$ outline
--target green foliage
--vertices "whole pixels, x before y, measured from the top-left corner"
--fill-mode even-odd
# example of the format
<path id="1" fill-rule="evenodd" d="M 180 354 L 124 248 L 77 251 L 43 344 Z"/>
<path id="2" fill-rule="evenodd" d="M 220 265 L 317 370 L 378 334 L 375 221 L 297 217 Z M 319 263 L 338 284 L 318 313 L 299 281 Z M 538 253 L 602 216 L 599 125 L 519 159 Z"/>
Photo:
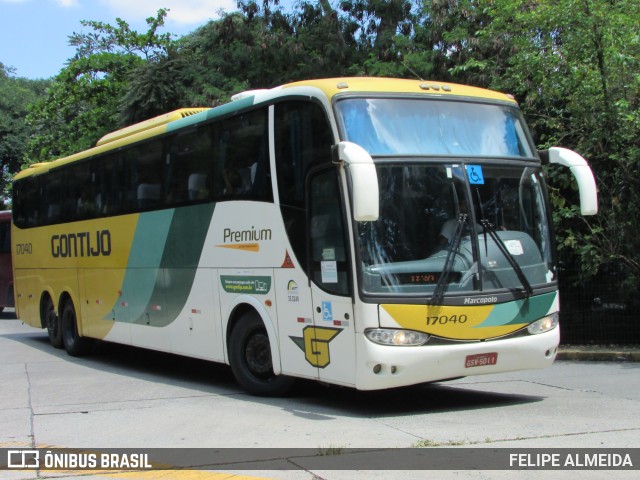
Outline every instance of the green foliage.
<path id="1" fill-rule="evenodd" d="M 170 34 L 158 34 L 157 30 L 163 26 L 167 11 L 161 8 L 155 17 L 147 18 L 148 31 L 141 34 L 130 29 L 127 23 L 120 19 L 116 19 L 117 26 L 91 21 L 82 21 L 82 25 L 93 28 L 91 33 L 75 33 L 70 36 L 70 44 L 76 47 L 76 53 L 69 63 L 55 78 L 45 97 L 34 104 L 27 118 L 29 126 L 34 134 L 27 146 L 25 165 L 68 155 L 93 146 L 100 137 L 133 121 L 141 120 L 157 114 L 161 109 L 177 104 L 175 91 L 167 92 L 161 81 L 155 81 L 154 74 L 163 73 L 171 79 L 175 69 L 166 58 L 173 45 Z"/>
<path id="2" fill-rule="evenodd" d="M 542 148 L 557 145 L 574 149 L 588 159 L 596 175 L 599 190 L 600 212 L 596 217 L 582 218 L 577 207 L 578 198 L 574 183 L 569 173 L 558 167 L 548 168 L 558 249 L 571 283 L 577 284 L 595 276 L 602 266 L 612 262 L 623 266 L 634 287 L 628 293 L 637 292 L 640 270 L 640 226 L 631 212 L 637 212 L 640 205 L 640 160 L 638 112 L 640 97 L 640 41 L 636 22 L 640 15 L 640 4 L 633 0 L 556 0 L 552 2 L 540 0 L 447 0 L 439 2 L 424 2 L 424 29 L 432 35 L 424 37 L 434 45 L 434 64 L 439 74 L 462 83 L 470 83 L 512 93 L 519 101 L 537 144 Z"/>
<path id="3" fill-rule="evenodd" d="M 129 25 L 122 19 L 116 18 L 117 26 L 95 21 L 81 21 L 81 26 L 90 27 L 94 30 L 88 33 L 73 33 L 69 38 L 69 44 L 77 49 L 73 60 L 91 56 L 97 53 L 117 53 L 141 55 L 147 60 L 152 60 L 166 55 L 172 44 L 172 37 L 170 33 L 159 34 L 157 30 L 164 26 L 164 21 L 169 9 L 159 9 L 155 17 L 145 19 L 149 29 L 144 33 L 139 33 L 130 29 Z"/>
<path id="4" fill-rule="evenodd" d="M 300 79 L 344 75 L 352 64 L 357 52 L 352 46 L 353 40 L 350 34 L 344 31 L 344 23 L 326 2 L 300 1 L 295 13 L 287 13 L 274 2 L 264 1 L 261 7 L 254 1 L 240 1 L 240 11 L 224 15 L 220 20 L 209 22 L 181 40 L 179 52 L 189 66 L 188 77 L 191 81 L 187 97 L 199 105 L 215 105 L 228 100 L 229 95 L 245 89 L 267 88 Z"/>
<path id="5" fill-rule="evenodd" d="M 45 97 L 34 104 L 27 118 L 30 127 L 34 134 L 27 146 L 27 157 L 24 164 L 50 160 L 92 147 L 101 136 L 119 127 L 119 99 L 127 84 L 128 74 L 133 68 L 144 61 L 136 55 L 126 55 L 111 53 L 97 53 L 73 61 L 56 76 Z"/>
<path id="6" fill-rule="evenodd" d="M 49 82 L 44 80 L 30 80 L 23 78 L 17 78 L 13 76 L 13 69 L 6 67 L 0 62 L 0 160 L 1 164 L 0 181 L 0 209 L 5 209 L 10 202 L 10 195 L 11 177 L 20 167 L 30 132 L 25 122 L 28 106 L 44 94 L 45 89 Z"/>
<path id="7" fill-rule="evenodd" d="M 128 82 L 119 102 L 120 117 L 125 125 L 133 124 L 165 113 L 183 107 L 189 81 L 185 62 L 180 58 L 174 59 L 161 58 L 141 63 L 128 74 Z"/>

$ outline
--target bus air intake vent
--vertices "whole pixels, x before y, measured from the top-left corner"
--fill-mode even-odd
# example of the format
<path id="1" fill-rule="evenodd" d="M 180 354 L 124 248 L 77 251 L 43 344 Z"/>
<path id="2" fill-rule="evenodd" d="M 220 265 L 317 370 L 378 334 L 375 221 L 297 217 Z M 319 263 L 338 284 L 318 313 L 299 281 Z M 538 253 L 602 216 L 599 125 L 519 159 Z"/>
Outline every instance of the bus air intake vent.
<path id="1" fill-rule="evenodd" d="M 210 109 L 208 108 L 183 108 L 156 117 L 124 128 L 108 134 L 104 136 L 97 142 L 96 146 L 104 145 L 151 129 L 178 120 Z"/>

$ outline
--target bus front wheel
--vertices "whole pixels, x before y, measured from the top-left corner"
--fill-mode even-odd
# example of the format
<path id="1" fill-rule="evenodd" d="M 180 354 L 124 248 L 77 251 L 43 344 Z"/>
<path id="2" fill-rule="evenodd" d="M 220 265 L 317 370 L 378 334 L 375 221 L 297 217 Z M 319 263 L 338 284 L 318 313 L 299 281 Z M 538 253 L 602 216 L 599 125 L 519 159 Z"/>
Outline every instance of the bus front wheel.
<path id="1" fill-rule="evenodd" d="M 75 309 L 71 300 L 67 300 L 65 303 L 63 308 L 61 321 L 62 339 L 64 347 L 68 354 L 75 357 L 84 355 L 88 353 L 92 345 L 92 339 L 85 337 L 81 337 L 78 332 L 77 319 Z"/>
<path id="2" fill-rule="evenodd" d="M 58 348 L 62 348 L 63 344 L 62 339 L 62 334 L 60 320 L 56 312 L 52 299 L 47 296 L 42 305 L 41 310 L 41 314 L 42 324 L 46 327 L 49 339 L 53 347 Z"/>
<path id="3" fill-rule="evenodd" d="M 238 383 L 250 394 L 260 396 L 276 396 L 283 395 L 289 391 L 293 383 L 293 378 L 274 374 L 269 339 L 266 329 L 261 319 L 256 312 L 250 312 L 243 315 L 233 329 L 230 336 L 229 352 L 231 369 Z"/>

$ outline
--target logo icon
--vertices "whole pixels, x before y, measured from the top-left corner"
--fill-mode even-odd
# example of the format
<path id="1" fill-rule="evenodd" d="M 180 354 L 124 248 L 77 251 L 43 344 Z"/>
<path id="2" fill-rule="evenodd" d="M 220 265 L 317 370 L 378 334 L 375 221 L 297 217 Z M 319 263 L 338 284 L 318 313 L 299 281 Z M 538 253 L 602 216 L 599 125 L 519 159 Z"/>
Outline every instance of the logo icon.
<path id="1" fill-rule="evenodd" d="M 39 450 L 8 450 L 7 464 L 8 468 L 25 469 L 38 468 L 40 467 L 39 454 Z"/>
<path id="2" fill-rule="evenodd" d="M 300 301 L 299 295 L 299 291 L 297 283 L 293 280 L 290 280 L 287 285 L 287 291 L 288 293 L 287 298 L 289 302 L 293 302 L 296 303 Z"/>
<path id="3" fill-rule="evenodd" d="M 290 337 L 305 354 L 305 358 L 313 367 L 323 368 L 330 364 L 330 353 L 329 344 L 342 330 L 340 329 L 308 326 L 303 329 L 303 337 Z"/>
<path id="4" fill-rule="evenodd" d="M 481 185 L 485 183 L 483 175 L 482 166 L 480 165 L 467 165 L 466 170 L 470 185 L 471 184 L 476 184 Z"/>

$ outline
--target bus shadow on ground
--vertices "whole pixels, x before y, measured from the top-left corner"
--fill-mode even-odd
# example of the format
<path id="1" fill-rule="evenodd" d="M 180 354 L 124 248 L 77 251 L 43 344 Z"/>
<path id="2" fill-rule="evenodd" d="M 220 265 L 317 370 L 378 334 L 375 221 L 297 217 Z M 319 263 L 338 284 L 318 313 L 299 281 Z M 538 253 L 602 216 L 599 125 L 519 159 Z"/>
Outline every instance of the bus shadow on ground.
<path id="1" fill-rule="evenodd" d="M 228 366 L 214 362 L 107 342 L 99 342 L 91 354 L 80 358 L 68 356 L 64 350 L 52 348 L 45 332 L 35 330 L 31 333 L 7 334 L 3 336 L 56 357 L 60 360 L 105 372 L 173 386 L 178 386 L 213 395 L 236 396 L 243 401 L 261 403 L 278 407 L 297 416 L 319 421 L 332 419 L 336 416 L 373 417 L 464 411 L 519 405 L 543 401 L 545 397 L 510 393 L 480 391 L 467 384 L 432 383 L 377 391 L 360 391 L 346 387 L 334 386 L 303 379 L 298 380 L 290 393 L 284 397 L 257 397 L 246 394 L 237 384 Z"/>
<path id="2" fill-rule="evenodd" d="M 344 387 L 336 387 L 307 382 L 296 393 L 297 404 L 309 408 L 320 403 L 324 407 L 339 411 L 341 415 L 345 415 L 373 417 L 465 411 L 527 404 L 543 401 L 546 397 L 511 393 L 479 391 L 467 384 L 450 385 L 437 382 L 377 391 L 360 391 Z"/>

